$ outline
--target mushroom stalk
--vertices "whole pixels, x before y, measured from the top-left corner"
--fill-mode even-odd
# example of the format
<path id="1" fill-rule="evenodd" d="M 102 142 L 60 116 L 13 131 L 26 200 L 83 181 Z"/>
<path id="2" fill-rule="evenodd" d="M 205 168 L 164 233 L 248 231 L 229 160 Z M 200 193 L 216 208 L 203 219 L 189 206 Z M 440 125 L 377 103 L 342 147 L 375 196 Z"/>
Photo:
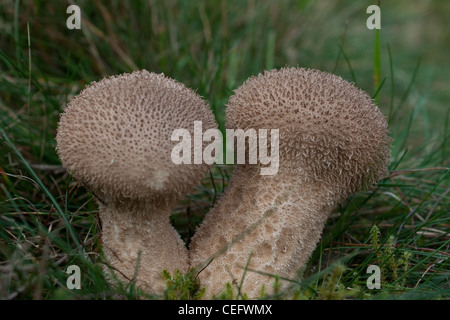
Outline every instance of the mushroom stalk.
<path id="1" fill-rule="evenodd" d="M 386 165 L 388 161 L 390 140 L 387 133 L 387 123 L 375 104 L 367 94 L 339 77 L 319 71 L 296 68 L 285 68 L 261 74 L 246 81 L 230 99 L 226 113 L 227 127 L 242 129 L 279 129 L 279 167 L 276 175 L 260 175 L 262 165 L 245 164 L 238 166 L 223 197 L 207 215 L 191 241 L 190 254 L 191 267 L 197 268 L 201 285 L 206 288 L 206 299 L 219 294 L 228 282 L 235 286 L 235 291 L 253 298 L 259 297 L 263 286 L 265 293 L 271 294 L 275 275 L 290 279 L 296 279 L 319 241 L 326 221 L 337 205 L 351 194 L 378 181 L 386 172 Z"/>
<path id="2" fill-rule="evenodd" d="M 153 208 L 147 212 L 141 212 L 124 207 L 118 207 L 114 205 L 107 205 L 99 204 L 99 215 L 102 225 L 102 237 L 103 251 L 108 262 L 109 267 L 104 269 L 107 273 L 110 266 L 118 278 L 127 282 L 136 281 L 136 285 L 149 293 L 160 294 L 166 287 L 162 271 L 167 270 L 171 272 L 178 270 L 182 272 L 187 272 L 188 260 L 187 248 L 177 232 L 170 224 L 169 218 L 172 206 Z"/>
<path id="3" fill-rule="evenodd" d="M 226 282 L 234 284 L 235 288 L 253 298 L 257 298 L 263 286 L 269 294 L 276 275 L 294 280 L 297 276 L 298 266 L 305 264 L 319 241 L 325 223 L 337 202 L 336 195 L 327 186 L 304 182 L 291 173 L 281 171 L 277 176 L 260 176 L 259 171 L 252 168 L 237 168 L 229 187 L 219 205 L 204 218 L 203 227 L 196 232 L 190 248 L 191 266 L 203 270 L 198 274 L 202 285 L 207 288 L 207 298 L 219 294 L 223 289 Z"/>

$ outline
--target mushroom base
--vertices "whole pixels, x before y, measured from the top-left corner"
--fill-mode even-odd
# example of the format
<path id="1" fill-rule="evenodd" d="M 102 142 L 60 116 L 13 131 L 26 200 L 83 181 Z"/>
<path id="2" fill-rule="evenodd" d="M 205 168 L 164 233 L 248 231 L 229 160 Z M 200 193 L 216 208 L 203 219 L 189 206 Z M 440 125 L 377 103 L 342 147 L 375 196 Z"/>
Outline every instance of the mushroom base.
<path id="1" fill-rule="evenodd" d="M 113 270 L 114 274 L 119 280 L 128 282 L 136 280 L 136 286 L 151 294 L 161 295 L 166 287 L 163 270 L 168 270 L 172 275 L 176 269 L 184 273 L 188 271 L 188 253 L 184 243 L 169 221 L 170 210 L 155 209 L 145 214 L 100 204 L 99 208 L 102 225 L 102 237 L 103 251 L 110 266 L 107 271 Z"/>
<path id="2" fill-rule="evenodd" d="M 235 293 L 246 294 L 248 298 L 259 298 L 263 285 L 265 294 L 272 294 L 275 274 L 282 278 L 295 279 L 315 248 L 320 239 L 327 218 L 337 204 L 336 192 L 333 192 L 332 187 L 324 184 L 301 181 L 298 176 L 280 173 L 275 176 L 260 176 L 256 170 L 248 170 L 242 167 L 237 169 L 226 192 L 216 207 L 208 213 L 192 240 L 189 251 L 191 267 L 200 271 L 198 275 L 202 287 L 206 287 L 205 298 L 211 298 L 224 290 L 227 282 L 233 285 Z M 289 281 L 282 281 L 281 285 L 285 287 L 289 286 Z"/>

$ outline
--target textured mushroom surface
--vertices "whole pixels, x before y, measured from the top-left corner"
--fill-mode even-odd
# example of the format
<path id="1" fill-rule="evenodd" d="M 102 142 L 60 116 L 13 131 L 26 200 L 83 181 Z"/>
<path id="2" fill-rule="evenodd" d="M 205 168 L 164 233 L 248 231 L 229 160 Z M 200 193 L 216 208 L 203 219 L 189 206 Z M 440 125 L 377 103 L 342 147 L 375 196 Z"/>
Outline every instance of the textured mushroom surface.
<path id="1" fill-rule="evenodd" d="M 89 188 L 98 198 L 102 228 L 103 251 L 119 278 L 130 280 L 136 276 L 137 284 L 152 293 L 161 293 L 164 288 L 163 269 L 186 271 L 188 266 L 188 255 L 185 245 L 174 228 L 170 225 L 169 216 L 175 204 L 198 184 L 208 170 L 207 164 L 175 165 L 171 160 L 171 151 L 175 143 L 171 141 L 172 131 L 183 128 L 194 134 L 193 121 L 202 121 L 204 129 L 216 128 L 214 117 L 205 101 L 197 94 L 180 83 L 163 75 L 143 70 L 106 78 L 98 82 L 93 82 L 69 103 L 60 119 L 57 134 L 57 151 L 63 165 L 77 180 Z"/>
<path id="2" fill-rule="evenodd" d="M 227 127 L 235 129 L 279 129 L 279 169 L 276 175 L 260 176 L 260 165 L 242 165 L 238 166 L 225 193 L 218 203 L 207 215 L 192 240 L 190 247 L 190 264 L 199 270 L 199 278 L 208 298 L 221 292 L 227 282 L 234 284 L 235 290 L 242 283 L 240 290 L 251 298 L 258 297 L 264 285 L 266 293 L 270 293 L 274 278 L 261 273 L 295 279 L 317 245 L 327 218 L 341 201 L 359 189 L 370 186 L 385 175 L 390 152 L 390 140 L 385 119 L 370 97 L 352 84 L 337 76 L 319 71 L 299 68 L 286 68 L 263 73 L 249 79 L 230 98 L 226 113 Z"/>

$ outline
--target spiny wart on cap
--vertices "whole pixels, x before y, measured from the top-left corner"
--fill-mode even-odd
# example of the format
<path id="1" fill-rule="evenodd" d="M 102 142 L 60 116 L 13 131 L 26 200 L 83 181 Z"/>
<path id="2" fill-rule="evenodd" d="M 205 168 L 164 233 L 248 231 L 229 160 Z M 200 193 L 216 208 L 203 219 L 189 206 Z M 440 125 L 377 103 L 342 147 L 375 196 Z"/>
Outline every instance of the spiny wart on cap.
<path id="1" fill-rule="evenodd" d="M 229 101 L 226 113 L 227 127 L 244 129 L 279 129 L 279 169 L 276 175 L 260 176 L 258 165 L 238 165 L 227 189 L 218 203 L 207 215 L 191 241 L 190 250 L 190 265 L 199 270 L 198 277 L 206 290 L 205 297 L 210 298 L 225 289 L 226 282 L 242 285 L 239 290 L 250 298 L 258 298 L 264 285 L 267 294 L 271 294 L 274 278 L 266 274 L 294 279 L 305 265 L 320 239 L 325 222 L 337 205 L 352 193 L 381 179 L 387 170 L 390 142 L 385 119 L 370 97 L 352 84 L 337 76 L 319 71 L 299 68 L 285 68 L 269 71 L 249 79 L 237 89 Z"/>
<path id="2" fill-rule="evenodd" d="M 99 215 L 102 222 L 102 236 L 103 249 L 108 263 L 120 279 L 128 281 L 135 279 L 137 285 L 150 293 L 161 294 L 165 288 L 163 269 L 173 273 L 177 269 L 186 273 L 188 266 L 188 254 L 185 244 L 171 224 L 169 218 L 172 209 L 183 196 L 197 185 L 208 170 L 208 164 L 180 165 L 173 164 L 170 157 L 174 142 L 170 140 L 173 130 L 183 128 L 193 133 L 193 121 L 201 121 L 205 130 L 217 127 L 214 117 L 206 102 L 197 94 L 180 83 L 163 75 L 142 71 L 110 77 L 92 83 L 70 102 L 61 117 L 57 133 L 57 151 L 63 165 L 78 181 L 86 185 L 99 199 Z"/>

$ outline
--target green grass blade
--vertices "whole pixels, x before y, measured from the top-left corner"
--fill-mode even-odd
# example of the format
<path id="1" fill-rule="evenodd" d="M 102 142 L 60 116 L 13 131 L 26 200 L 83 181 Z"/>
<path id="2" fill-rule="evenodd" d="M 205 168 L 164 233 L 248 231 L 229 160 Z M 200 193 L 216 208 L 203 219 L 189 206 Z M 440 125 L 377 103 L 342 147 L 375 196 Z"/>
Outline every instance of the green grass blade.
<path id="1" fill-rule="evenodd" d="M 19 151 L 12 142 L 9 138 L 5 131 L 0 126 L 0 132 L 4 139 L 20 160 L 24 165 L 30 174 L 37 183 L 41 189 L 51 202 L 63 220 L 69 233 L 77 248 L 81 255 L 84 257 L 83 250 L 82 246 L 76 234 L 67 217 L 65 213 L 61 208 L 56 200 L 47 188 L 42 181 Z"/>

